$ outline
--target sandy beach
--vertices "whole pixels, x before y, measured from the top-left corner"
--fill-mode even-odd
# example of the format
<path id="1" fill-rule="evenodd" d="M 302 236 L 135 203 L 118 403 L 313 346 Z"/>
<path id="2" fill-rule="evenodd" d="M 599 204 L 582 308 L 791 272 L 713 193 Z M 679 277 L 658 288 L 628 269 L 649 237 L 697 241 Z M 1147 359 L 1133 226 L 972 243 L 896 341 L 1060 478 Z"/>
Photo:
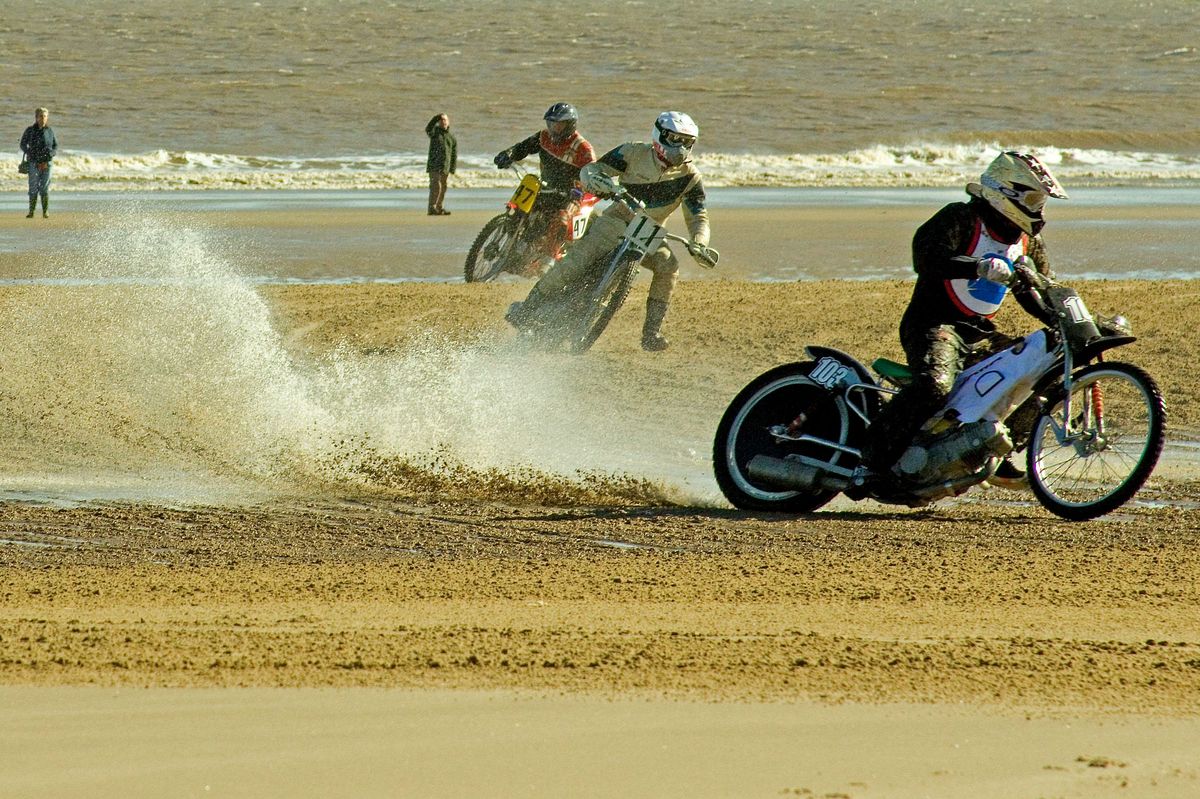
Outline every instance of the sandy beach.
<path id="1" fill-rule="evenodd" d="M 0 35 L 9 72 L 7 196 L 0 213 L 0 799 L 83 797 L 792 797 L 796 799 L 1195 799 L 1200 789 L 1200 316 L 1200 142 L 1195 99 L 1200 4 L 1190 1 L 989 4 L 714 0 L 672 8 L 553 6 L 533 0 L 428 3 L 85 0 L 26 9 L 10 2 Z M 1167 406 L 1167 446 L 1152 478 L 1130 503 L 1095 521 L 1073 525 L 1045 512 L 1029 494 L 982 488 L 922 510 L 837 500 L 811 516 L 735 512 L 712 478 L 711 439 L 726 404 L 750 379 L 820 343 L 870 359 L 900 356 L 895 330 L 911 286 L 911 233 L 1007 148 L 1036 153 L 1072 196 L 1051 206 L 1046 240 L 1054 268 L 1097 312 L 1126 314 L 1140 340 L 1110 356 L 1139 364 L 1159 381 Z M 656 115 L 673 108 L 694 117 L 720 268 L 704 271 L 685 257 L 661 355 L 637 346 L 646 276 L 593 351 L 580 358 L 517 347 L 501 316 L 529 283 L 462 284 L 463 255 L 517 182 L 492 157 L 540 128 L 546 107 L 565 100 L 580 109 L 579 129 L 599 152 L 650 135 Z M 15 145 L 37 107 L 47 107 L 58 142 L 48 219 L 29 219 Z M 443 218 L 426 216 L 426 120 L 446 112 L 459 147 Z M 1012 302 L 998 321 L 1014 333 L 1030 327 Z"/>
<path id="2" fill-rule="evenodd" d="M 1029 495 L 983 489 L 923 511 L 841 502 L 813 516 L 781 517 L 734 512 L 722 503 L 707 472 L 712 433 L 727 400 L 753 376 L 819 342 L 869 358 L 900 355 L 893 331 L 910 286 L 902 281 L 746 282 L 758 259 L 791 257 L 795 240 L 818 252 L 829 225 L 863 221 L 850 211 L 790 218 L 722 212 L 728 271 L 715 277 L 688 266 L 667 326 L 674 347 L 658 356 L 636 348 L 645 281 L 589 356 L 514 353 L 500 315 L 528 284 L 259 285 L 163 306 L 170 286 L 20 285 L 0 289 L 5 312 L 39 334 L 5 332 L 9 501 L 0 506 L 0 701 L 3 795 L 249 795 L 594 796 L 1030 797 L 1195 796 L 1200 785 L 1200 474 L 1194 456 L 1200 421 L 1199 345 L 1189 323 L 1200 287 L 1191 281 L 1089 281 L 1077 284 L 1092 309 L 1129 315 L 1141 340 L 1117 353 L 1154 373 L 1168 399 L 1170 447 L 1164 463 L 1135 503 L 1092 523 L 1070 524 L 1043 511 Z M 246 315 L 245 292 L 261 300 L 268 339 L 297 374 L 321 371 L 335 352 L 343 387 L 378 379 L 382 392 L 351 395 L 393 405 L 411 448 L 384 448 L 379 427 L 367 453 L 353 442 L 301 468 L 250 469 L 240 418 L 267 383 L 196 399 L 229 406 L 229 417 L 156 402 L 232 380 L 201 357 L 226 355 L 193 306 L 218 296 Z M 209 219 L 210 227 L 248 238 L 280 236 L 283 229 L 330 229 L 330 246 L 304 257 L 362 273 L 369 252 L 338 253 L 334 230 L 355 225 L 385 227 L 385 211 L 297 216 L 246 214 Z M 147 497 L 85 502 L 67 474 L 105 466 Z M 859 238 L 860 253 L 892 253 L 912 224 L 907 211 Z M 460 384 L 490 380 L 511 394 L 511 405 L 484 413 Z M 142 354 L 122 333 L 131 325 L 164 356 L 148 373 L 119 362 Z M 444 272 L 460 255 L 392 252 L 381 242 L 378 255 Z M 225 499 L 195 502 L 166 490 L 183 482 L 221 484 Z M 454 216 L 455 237 L 480 224 L 486 211 Z M 404 237 L 432 222 L 391 218 Z M 181 320 L 133 323 L 168 307 Z M 1016 330 L 1025 324 L 1014 306 L 999 321 Z M 180 476 L 169 485 L 155 482 L 165 463 Z M 194 427 L 233 424 L 221 437 Z M 190 329 L 195 350 L 171 337 Z"/>

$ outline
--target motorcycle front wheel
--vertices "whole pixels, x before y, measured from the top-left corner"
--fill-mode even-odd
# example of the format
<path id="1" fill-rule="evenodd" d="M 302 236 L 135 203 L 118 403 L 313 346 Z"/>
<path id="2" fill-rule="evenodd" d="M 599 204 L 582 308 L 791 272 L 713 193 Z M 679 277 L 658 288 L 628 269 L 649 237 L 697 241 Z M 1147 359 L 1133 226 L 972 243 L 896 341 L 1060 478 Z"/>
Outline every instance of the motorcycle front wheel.
<path id="1" fill-rule="evenodd" d="M 850 414 L 841 399 L 808 377 L 815 366 L 813 362 L 799 362 L 778 367 L 758 377 L 739 392 L 723 415 L 714 440 L 713 459 L 715 477 L 724 496 L 738 509 L 796 513 L 816 510 L 834 498 L 838 492 L 822 490 L 801 491 L 787 490 L 758 481 L 747 473 L 748 463 L 758 454 L 781 458 L 794 454 L 800 454 L 837 464 L 851 457 L 846 453 L 816 443 L 779 440 L 769 431 L 782 424 L 793 436 L 806 435 L 827 440 L 843 446 L 857 446 L 848 440 L 851 434 Z"/>
<path id="2" fill-rule="evenodd" d="M 627 257 L 615 272 L 607 285 L 599 288 L 599 295 L 595 288 L 584 306 L 570 343 L 570 349 L 573 354 L 581 354 L 589 350 L 606 328 L 627 298 L 636 275 L 636 267 L 640 256 L 632 255 Z"/>
<path id="3" fill-rule="evenodd" d="M 1156 464 L 1164 444 L 1165 402 L 1153 378 L 1137 366 L 1116 362 L 1092 364 L 1073 375 L 1068 414 L 1065 391 L 1035 422 L 1027 452 L 1029 486 L 1041 504 L 1057 516 L 1072 520 L 1087 520 L 1109 513 L 1129 500 L 1143 486 Z"/>
<path id="4" fill-rule="evenodd" d="M 518 241 L 519 224 L 507 214 L 500 214 L 487 222 L 470 247 L 464 267 L 464 275 L 466 282 L 486 282 L 494 279 L 505 269 L 514 246 Z"/>

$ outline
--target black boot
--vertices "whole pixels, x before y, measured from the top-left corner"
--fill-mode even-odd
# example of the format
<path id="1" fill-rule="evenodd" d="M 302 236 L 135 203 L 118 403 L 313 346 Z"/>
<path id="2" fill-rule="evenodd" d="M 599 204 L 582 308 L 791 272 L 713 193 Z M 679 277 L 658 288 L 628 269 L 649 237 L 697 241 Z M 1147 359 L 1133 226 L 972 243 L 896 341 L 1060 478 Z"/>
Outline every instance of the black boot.
<path id="1" fill-rule="evenodd" d="M 531 328 L 538 308 L 544 300 L 544 296 L 535 282 L 535 284 L 524 301 L 512 303 L 505 315 L 506 321 L 519 331 L 525 331 Z"/>
<path id="2" fill-rule="evenodd" d="M 48 195 L 41 195 L 41 200 L 42 214 L 43 218 L 48 218 Z"/>
<path id="3" fill-rule="evenodd" d="M 660 334 L 660 330 L 668 309 L 668 303 L 660 300 L 648 299 L 646 307 L 646 314 L 642 332 L 641 345 L 643 350 L 654 352 L 662 351 L 668 348 L 669 344 L 668 340 Z"/>
<path id="4" fill-rule="evenodd" d="M 26 218 L 33 218 L 36 209 L 37 201 L 37 196 L 29 199 L 29 211 Z"/>

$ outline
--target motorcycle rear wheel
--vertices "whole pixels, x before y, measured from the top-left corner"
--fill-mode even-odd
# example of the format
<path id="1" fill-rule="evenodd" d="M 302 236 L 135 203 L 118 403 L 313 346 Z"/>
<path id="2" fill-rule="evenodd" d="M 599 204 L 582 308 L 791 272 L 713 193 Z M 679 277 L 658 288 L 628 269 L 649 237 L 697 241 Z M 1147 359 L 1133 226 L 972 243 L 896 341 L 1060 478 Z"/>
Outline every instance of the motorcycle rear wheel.
<path id="1" fill-rule="evenodd" d="M 466 282 L 485 282 L 493 280 L 504 271 L 509 262 L 512 251 L 517 242 L 520 225 L 507 214 L 500 214 L 487 222 L 470 247 L 464 266 L 464 277 Z"/>
<path id="2" fill-rule="evenodd" d="M 823 490 L 800 491 L 783 489 L 760 482 L 746 473 L 747 465 L 754 456 L 762 454 L 783 458 L 791 454 L 802 454 L 839 464 L 850 457 L 845 453 L 810 443 L 778 441 L 768 431 L 774 425 L 792 425 L 792 432 L 815 436 L 847 446 L 857 446 L 849 440 L 852 428 L 850 414 L 840 398 L 819 385 L 808 376 L 815 366 L 814 362 L 798 362 L 777 367 L 758 377 L 739 392 L 725 412 L 717 428 L 713 451 L 714 473 L 721 491 L 731 504 L 744 510 L 798 513 L 816 510 L 834 498 L 838 492 Z"/>
<path id="3" fill-rule="evenodd" d="M 1165 402 L 1153 378 L 1140 368 L 1130 364 L 1113 362 L 1092 364 L 1074 374 L 1071 390 L 1071 430 L 1077 437 L 1061 444 L 1056 433 L 1064 428 L 1064 395 L 1036 420 L 1028 447 L 1027 464 L 1030 487 L 1041 504 L 1056 515 L 1071 520 L 1087 520 L 1109 513 L 1131 499 L 1148 478 L 1156 464 L 1164 444 Z"/>

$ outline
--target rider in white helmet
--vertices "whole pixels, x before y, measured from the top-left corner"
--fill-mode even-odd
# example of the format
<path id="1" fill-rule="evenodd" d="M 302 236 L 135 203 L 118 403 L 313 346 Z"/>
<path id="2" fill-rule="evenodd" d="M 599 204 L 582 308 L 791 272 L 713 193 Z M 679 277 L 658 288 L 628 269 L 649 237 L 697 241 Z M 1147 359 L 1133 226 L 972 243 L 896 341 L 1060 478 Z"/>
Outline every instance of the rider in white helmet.
<path id="1" fill-rule="evenodd" d="M 655 119 L 650 142 L 629 142 L 618 146 L 581 170 L 580 177 L 586 191 L 602 196 L 611 196 L 621 187 L 646 205 L 646 213 L 661 225 L 681 205 L 691 241 L 706 247 L 710 238 L 705 194 L 701 178 L 690 156 L 699 134 L 698 126 L 687 114 L 668 110 Z M 584 237 L 536 283 L 524 303 L 515 304 L 505 317 L 515 326 L 523 329 L 530 323 L 535 308 L 548 297 L 570 289 L 593 261 L 606 255 L 620 242 L 627 223 L 622 205 L 615 203 L 592 222 Z M 668 340 L 660 334 L 680 265 L 668 246 L 664 245 L 643 259 L 642 265 L 653 271 L 640 345 L 648 352 L 667 349 Z"/>
<path id="2" fill-rule="evenodd" d="M 912 297 L 900 323 L 900 339 L 915 379 L 889 402 L 872 425 L 873 435 L 864 454 L 864 463 L 877 474 L 888 471 L 927 419 L 943 406 L 968 355 L 988 347 L 1001 337 L 991 319 L 1007 295 L 1014 260 L 1027 256 L 1041 273 L 1050 274 L 1045 246 L 1039 234 L 1044 225 L 1043 209 L 1048 198 L 1066 199 L 1067 194 L 1041 161 L 1027 153 L 1007 151 L 994 158 L 978 181 L 966 184 L 970 201 L 947 204 L 917 230 L 913 240 L 913 262 L 917 277 Z M 1014 488 L 1025 475 L 1007 460 L 993 482 L 1004 482 Z M 1041 319 L 1045 310 L 1022 289 L 1013 293 L 1025 310 Z M 1014 442 L 1022 449 L 1029 430 L 1019 429 L 1020 412 L 1010 417 Z M 965 254 L 980 259 L 977 264 L 952 260 Z"/>
<path id="3" fill-rule="evenodd" d="M 689 115 L 680 112 L 668 111 L 661 114 L 656 118 L 651 135 L 651 143 L 656 155 L 663 163 L 673 167 L 679 166 L 690 159 L 691 150 L 699 136 L 699 128 Z"/>
<path id="4" fill-rule="evenodd" d="M 982 174 L 978 183 L 969 183 L 965 190 L 973 196 L 983 198 L 997 211 L 1027 234 L 1037 236 L 1044 226 L 1043 209 L 1048 198 L 1068 199 L 1068 195 L 1046 167 L 1033 155 L 1008 150 L 996 157 Z"/>

